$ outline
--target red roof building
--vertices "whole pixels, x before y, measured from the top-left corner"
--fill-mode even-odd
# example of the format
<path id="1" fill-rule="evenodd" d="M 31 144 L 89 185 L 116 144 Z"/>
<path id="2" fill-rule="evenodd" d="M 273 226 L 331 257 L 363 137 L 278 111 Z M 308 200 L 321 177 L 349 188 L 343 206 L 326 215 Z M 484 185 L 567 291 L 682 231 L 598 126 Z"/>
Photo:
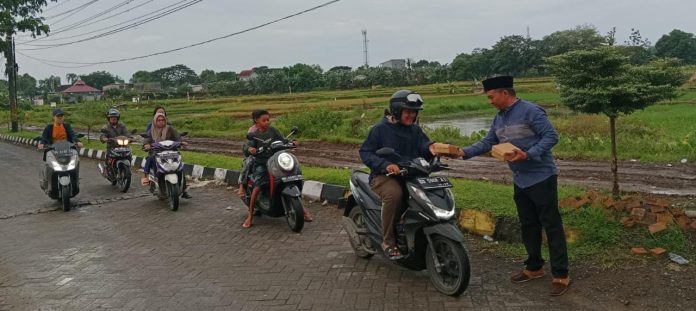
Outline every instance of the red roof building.
<path id="1" fill-rule="evenodd" d="M 73 85 L 59 92 L 66 97 L 68 102 L 80 102 L 84 100 L 100 100 L 102 93 L 102 91 L 86 84 L 81 80 L 77 80 Z"/>
<path id="2" fill-rule="evenodd" d="M 257 74 L 252 70 L 244 70 L 239 73 L 239 79 L 242 80 L 248 80 L 256 78 Z"/>

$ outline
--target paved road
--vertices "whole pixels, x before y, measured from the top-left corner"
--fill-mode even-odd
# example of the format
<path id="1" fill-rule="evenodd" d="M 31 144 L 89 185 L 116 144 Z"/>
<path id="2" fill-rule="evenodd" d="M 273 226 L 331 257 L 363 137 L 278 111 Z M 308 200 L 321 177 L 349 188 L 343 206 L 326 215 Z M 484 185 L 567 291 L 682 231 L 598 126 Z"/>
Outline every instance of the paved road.
<path id="1" fill-rule="evenodd" d="M 495 257 L 481 250 L 469 249 L 473 268 L 471 286 L 460 298 L 442 296 L 430 285 L 425 273 L 405 270 L 380 257 L 366 260 L 355 257 L 340 225 L 340 211 L 331 206 L 306 205 L 315 215 L 316 222 L 307 224 L 301 234 L 291 233 L 283 219 L 257 218 L 255 226 L 249 230 L 243 229 L 244 209 L 231 190 L 220 186 L 192 188 L 193 200 L 182 202 L 179 212 L 172 212 L 153 196 L 137 196 L 130 199 L 83 206 L 67 213 L 59 211 L 20 215 L 0 220 L 0 310 L 86 310 L 99 309 L 144 310 L 516 310 L 572 308 L 595 309 L 592 300 L 573 293 L 554 300 L 547 296 L 548 280 L 522 286 L 510 284 L 507 275 L 521 264 Z M 41 193 L 35 177 L 40 154 L 28 148 L 0 142 L 2 197 L 0 215 L 33 210 L 57 205 Z M 82 196 L 92 199 L 117 196 L 117 191 L 95 173 L 93 160 L 83 160 Z"/>

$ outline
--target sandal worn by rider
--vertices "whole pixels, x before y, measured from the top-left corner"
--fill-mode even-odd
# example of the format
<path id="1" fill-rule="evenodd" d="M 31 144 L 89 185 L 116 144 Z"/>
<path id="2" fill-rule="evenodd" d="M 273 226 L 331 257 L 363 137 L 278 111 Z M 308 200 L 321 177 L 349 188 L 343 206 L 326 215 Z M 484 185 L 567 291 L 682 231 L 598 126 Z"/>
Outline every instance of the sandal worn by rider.
<path id="1" fill-rule="evenodd" d="M 402 254 L 397 246 L 384 246 L 383 249 L 385 253 L 390 260 L 398 260 L 403 258 Z"/>
<path id="2" fill-rule="evenodd" d="M 313 218 L 311 214 L 306 210 L 304 212 L 304 221 L 307 222 L 312 222 L 313 220 Z"/>

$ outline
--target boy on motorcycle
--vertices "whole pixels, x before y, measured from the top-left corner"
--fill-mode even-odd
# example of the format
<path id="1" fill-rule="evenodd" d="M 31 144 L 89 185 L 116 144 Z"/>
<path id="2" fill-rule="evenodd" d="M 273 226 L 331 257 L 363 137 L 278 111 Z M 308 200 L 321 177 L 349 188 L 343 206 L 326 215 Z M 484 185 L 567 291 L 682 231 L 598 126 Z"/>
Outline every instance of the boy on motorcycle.
<path id="1" fill-rule="evenodd" d="M 239 189 L 238 190 L 238 196 L 243 199 L 245 192 L 246 180 L 254 161 L 254 158 L 247 152 L 248 145 L 249 144 L 245 143 L 242 149 L 243 149 L 244 158 L 243 163 L 243 167 L 240 173 L 238 180 Z M 247 133 L 254 133 L 258 129 L 256 123 L 256 116 L 257 112 L 262 110 L 255 110 L 252 114 L 253 125 L 249 128 Z"/>
<path id="2" fill-rule="evenodd" d="M 100 142 L 107 142 L 107 149 L 111 149 L 117 147 L 117 143 L 112 140 L 109 140 L 109 138 L 114 138 L 120 136 L 130 136 L 124 124 L 119 122 L 120 120 L 120 112 L 114 108 L 110 108 L 107 112 L 106 116 L 107 118 L 107 124 L 102 127 L 102 133 L 100 136 Z M 110 159 L 109 152 L 106 152 L 105 167 L 109 168 Z M 103 132 L 108 132 L 108 134 Z"/>
<path id="3" fill-rule="evenodd" d="M 282 141 L 287 143 L 287 139 L 275 128 L 270 125 L 270 115 L 268 111 L 264 110 L 257 110 L 252 113 L 252 117 L 255 123 L 256 129 L 252 134 L 254 139 L 249 140 L 244 148 L 246 152 L 254 156 L 254 160 L 252 172 L 254 179 L 254 184 L 249 204 L 249 208 L 247 217 L 242 226 L 245 228 L 249 228 L 253 225 L 254 207 L 259 194 L 262 188 L 268 185 L 269 181 L 268 172 L 266 164 L 271 155 L 264 153 L 258 153 L 258 148 L 264 144 L 259 141 L 267 142 L 269 144 L 274 141 Z M 305 209 L 304 218 L 305 222 L 311 222 L 312 218 L 308 211 Z M 297 145 L 297 141 L 292 142 Z"/>
<path id="4" fill-rule="evenodd" d="M 415 123 L 419 112 L 422 108 L 423 100 L 419 93 L 406 90 L 399 90 L 392 95 L 389 102 L 389 110 L 385 112 L 385 117 L 371 129 L 359 152 L 362 162 L 371 169 L 370 180 L 370 185 L 372 189 L 380 198 L 382 202 L 382 209 L 381 213 L 383 242 L 382 247 L 389 259 L 394 260 L 404 258 L 396 243 L 394 229 L 398 212 L 403 203 L 403 193 L 401 181 L 395 176 L 387 176 L 388 173 L 398 174 L 400 170 L 399 166 L 377 155 L 376 151 L 384 147 L 390 147 L 404 159 L 410 159 L 422 157 L 429 161 L 435 154 L 431 141 L 419 126 Z"/>

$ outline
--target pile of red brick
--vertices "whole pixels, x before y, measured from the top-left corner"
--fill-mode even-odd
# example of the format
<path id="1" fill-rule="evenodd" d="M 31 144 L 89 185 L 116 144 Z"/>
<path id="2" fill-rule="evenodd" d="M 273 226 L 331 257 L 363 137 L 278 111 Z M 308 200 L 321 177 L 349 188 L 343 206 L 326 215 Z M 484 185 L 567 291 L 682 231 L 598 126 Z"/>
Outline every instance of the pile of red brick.
<path id="1" fill-rule="evenodd" d="M 663 198 L 651 198 L 627 197 L 617 201 L 608 196 L 602 196 L 594 191 L 589 191 L 581 197 L 577 198 L 567 198 L 560 201 L 561 208 L 577 209 L 585 205 L 614 210 L 627 213 L 627 216 L 621 217 L 620 222 L 626 227 L 632 227 L 636 225 L 643 225 L 648 227 L 649 231 L 653 234 L 666 229 L 669 224 L 676 223 L 683 231 L 696 230 L 696 217 L 688 217 L 682 208 L 671 206 L 667 200 Z"/>

